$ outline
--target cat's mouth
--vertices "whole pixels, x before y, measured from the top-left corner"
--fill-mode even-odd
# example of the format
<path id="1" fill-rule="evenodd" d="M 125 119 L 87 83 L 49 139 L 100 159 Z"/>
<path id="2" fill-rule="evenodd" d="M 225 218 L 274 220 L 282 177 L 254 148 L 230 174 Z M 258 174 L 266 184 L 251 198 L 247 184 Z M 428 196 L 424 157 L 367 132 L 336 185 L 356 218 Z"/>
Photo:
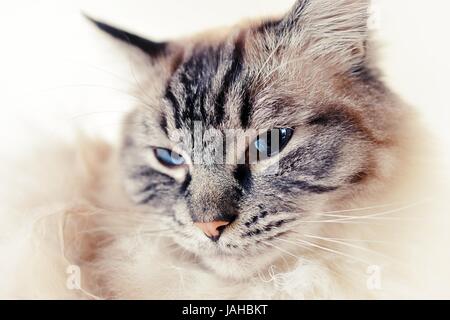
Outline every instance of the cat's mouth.
<path id="1" fill-rule="evenodd" d="M 225 236 L 222 236 L 217 239 L 211 239 L 207 234 L 202 234 L 197 238 L 190 238 L 187 242 L 187 238 L 180 237 L 177 236 L 173 237 L 174 241 L 181 247 L 186 250 L 193 253 L 198 256 L 203 258 L 224 257 L 233 257 L 242 256 L 243 249 L 242 245 L 239 245 L 232 240 Z"/>
<path id="2" fill-rule="evenodd" d="M 274 250 L 274 247 L 282 246 L 282 244 L 271 245 L 273 240 L 269 236 L 253 241 L 240 237 L 239 228 L 232 230 L 230 226 L 230 230 L 225 230 L 221 237 L 217 241 L 213 241 L 196 228 L 191 230 L 199 231 L 187 236 L 188 232 L 183 236 L 184 232 L 173 237 L 174 242 L 187 253 L 191 253 L 187 257 L 199 266 L 203 266 L 212 272 L 225 279 L 245 279 L 253 275 L 258 272 L 265 270 L 279 258 L 280 254 L 279 250 Z M 235 228 L 240 226 L 233 226 Z"/>
<path id="3" fill-rule="evenodd" d="M 241 247 L 234 248 L 230 242 L 231 248 L 228 248 L 226 243 L 225 247 L 217 246 L 212 250 L 204 251 L 198 254 L 199 262 L 215 274 L 225 279 L 242 280 L 247 279 L 257 273 L 266 270 L 273 263 L 277 260 L 278 252 L 270 250 L 265 252 L 243 251 Z"/>

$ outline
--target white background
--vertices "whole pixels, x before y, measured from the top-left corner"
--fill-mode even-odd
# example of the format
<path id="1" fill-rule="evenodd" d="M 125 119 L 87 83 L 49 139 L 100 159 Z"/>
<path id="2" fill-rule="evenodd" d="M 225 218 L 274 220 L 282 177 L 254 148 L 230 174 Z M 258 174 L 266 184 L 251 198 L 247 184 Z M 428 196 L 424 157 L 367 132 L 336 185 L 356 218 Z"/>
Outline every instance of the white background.
<path id="1" fill-rule="evenodd" d="M 192 0 L 188 1 L 162 0 L 97 0 L 75 1 L 63 0 L 0 0 L 0 153 L 1 157 L 19 154 L 26 150 L 35 137 L 70 137 L 77 127 L 114 140 L 120 127 L 120 120 L 124 112 L 129 109 L 132 99 L 126 94 L 127 86 L 134 81 L 133 70 L 126 56 L 117 54 L 108 39 L 91 27 L 81 16 L 81 11 L 157 40 L 174 38 L 211 27 L 231 24 L 244 17 L 252 17 L 282 13 L 292 5 L 293 0 Z M 382 41 L 382 65 L 388 82 L 408 102 L 418 108 L 432 128 L 443 137 L 448 137 L 448 124 L 450 117 L 450 83 L 448 79 L 450 72 L 450 2 L 446 0 L 374 0 L 376 34 Z"/>

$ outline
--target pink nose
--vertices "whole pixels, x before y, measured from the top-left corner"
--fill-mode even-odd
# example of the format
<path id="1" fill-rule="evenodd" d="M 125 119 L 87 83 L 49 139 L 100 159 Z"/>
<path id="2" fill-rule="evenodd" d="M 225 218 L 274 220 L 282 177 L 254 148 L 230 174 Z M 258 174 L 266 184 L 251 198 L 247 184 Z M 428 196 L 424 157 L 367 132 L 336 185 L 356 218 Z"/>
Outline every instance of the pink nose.
<path id="1" fill-rule="evenodd" d="M 226 226 L 231 223 L 230 222 L 218 220 L 219 221 L 215 221 L 203 223 L 199 222 L 195 223 L 196 226 L 205 233 L 205 235 L 215 241 L 218 240 L 219 237 L 225 226 Z"/>

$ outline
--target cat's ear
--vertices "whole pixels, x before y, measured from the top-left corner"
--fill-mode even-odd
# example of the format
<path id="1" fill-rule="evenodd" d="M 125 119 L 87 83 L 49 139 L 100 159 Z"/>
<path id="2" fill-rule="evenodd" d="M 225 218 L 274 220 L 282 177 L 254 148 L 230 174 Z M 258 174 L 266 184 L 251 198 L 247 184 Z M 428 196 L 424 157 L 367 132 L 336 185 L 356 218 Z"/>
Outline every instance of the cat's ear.
<path id="1" fill-rule="evenodd" d="M 168 42 L 158 42 L 152 41 L 118 28 L 97 20 L 85 14 L 84 15 L 86 18 L 102 31 L 106 33 L 125 44 L 138 49 L 144 53 L 148 56 L 152 58 L 156 58 L 165 55 L 167 52 L 168 46 Z"/>
<path id="2" fill-rule="evenodd" d="M 297 0 L 295 4 L 289 12 L 281 19 L 277 25 L 278 33 L 284 37 L 293 45 L 317 55 L 338 54 L 348 59 L 352 60 L 356 63 L 365 56 L 365 47 L 368 36 L 368 24 L 370 0 Z"/>

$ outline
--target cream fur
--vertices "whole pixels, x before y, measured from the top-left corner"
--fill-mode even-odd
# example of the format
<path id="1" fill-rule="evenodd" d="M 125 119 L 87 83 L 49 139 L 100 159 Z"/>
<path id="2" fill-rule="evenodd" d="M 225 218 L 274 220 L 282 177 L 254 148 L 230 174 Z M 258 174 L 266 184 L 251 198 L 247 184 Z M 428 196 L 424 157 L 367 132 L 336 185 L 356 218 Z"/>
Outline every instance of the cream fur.
<path id="1" fill-rule="evenodd" d="M 329 213 L 330 223 L 321 223 L 312 237 L 323 237 L 306 251 L 293 243 L 273 251 L 273 261 L 256 275 L 239 279 L 239 274 L 251 274 L 256 262 L 218 258 L 202 260 L 177 246 L 159 230 L 164 228 L 157 215 L 137 215 L 139 210 L 128 201 L 122 188 L 116 148 L 96 139 L 81 137 L 72 143 L 46 139 L 30 153 L 30 157 L 3 163 L 1 199 L 0 228 L 0 298 L 73 298 L 77 299 L 132 298 L 200 298 L 312 299 L 323 298 L 450 298 L 449 253 L 448 249 L 449 203 L 444 194 L 448 188 L 448 171 L 437 159 L 441 148 L 412 115 L 405 123 L 399 124 L 400 137 L 392 157 L 381 155 L 382 168 L 377 168 L 382 183 L 335 204 L 338 210 L 354 210 Z M 380 289 L 369 289 L 371 265 L 381 268 Z M 81 288 L 72 290 L 68 287 L 74 265 L 81 269 Z M 213 264 L 217 270 L 223 265 L 220 277 L 208 269 Z M 144 221 L 152 230 L 141 230 Z M 268 261 L 256 261 L 260 265 L 266 265 Z M 344 219 L 345 223 L 335 223 L 337 219 Z M 348 49 L 344 40 L 342 52 Z M 357 12 L 354 17 L 366 18 Z M 326 32 L 332 37 L 334 29 Z M 328 0 L 315 2 L 329 4 Z M 365 242 L 369 238 L 378 242 Z M 339 252 L 333 249 L 341 245 Z"/>
<path id="2" fill-rule="evenodd" d="M 215 298 L 235 299 L 240 298 L 272 299 L 351 298 L 449 298 L 448 253 L 448 201 L 442 197 L 447 181 L 440 175 L 434 175 L 433 158 L 420 154 L 408 155 L 407 159 L 419 160 L 409 165 L 405 162 L 396 168 L 400 171 L 392 185 L 392 189 L 381 195 L 378 204 L 402 202 L 396 215 L 382 214 L 391 227 L 377 225 L 384 220 L 369 219 L 367 224 L 324 225 L 323 236 L 350 239 L 366 239 L 368 235 L 375 234 L 377 239 L 392 243 L 380 252 L 405 262 L 399 269 L 387 265 L 386 272 L 382 271 L 382 290 L 368 290 L 366 284 L 368 277 L 367 271 L 356 264 L 341 263 L 340 256 L 320 249 L 305 252 L 297 258 L 282 251 L 283 262 L 269 267 L 267 271 L 245 280 L 224 280 L 205 269 L 188 253 L 175 249 L 167 238 L 156 235 L 143 235 L 138 232 L 122 234 L 119 228 L 130 221 L 117 219 L 134 209 L 123 196 L 119 183 L 115 148 L 95 139 L 82 138 L 71 144 L 56 143 L 36 149 L 42 157 L 37 161 L 16 162 L 7 185 L 10 194 L 3 192 L 1 219 L 2 235 L 0 245 L 1 298 L 73 298 L 77 299 L 106 298 L 196 298 L 200 299 Z M 67 268 L 73 264 L 81 268 L 82 290 L 67 289 Z M 344 251 L 361 259 L 377 260 L 369 243 L 357 242 L 354 250 Z M 363 199 L 347 206 L 366 207 L 374 204 L 374 198 L 365 204 Z M 17 171 L 28 177 L 25 182 L 17 178 Z M 119 241 L 109 242 L 107 234 L 114 235 Z M 413 144 L 419 144 L 417 131 Z M 101 237 L 92 231 L 96 228 L 100 231 Z M 378 209 L 376 214 L 388 210 Z M 392 226 L 396 232 L 389 232 Z M 364 247 L 366 251 L 356 248 Z"/>

